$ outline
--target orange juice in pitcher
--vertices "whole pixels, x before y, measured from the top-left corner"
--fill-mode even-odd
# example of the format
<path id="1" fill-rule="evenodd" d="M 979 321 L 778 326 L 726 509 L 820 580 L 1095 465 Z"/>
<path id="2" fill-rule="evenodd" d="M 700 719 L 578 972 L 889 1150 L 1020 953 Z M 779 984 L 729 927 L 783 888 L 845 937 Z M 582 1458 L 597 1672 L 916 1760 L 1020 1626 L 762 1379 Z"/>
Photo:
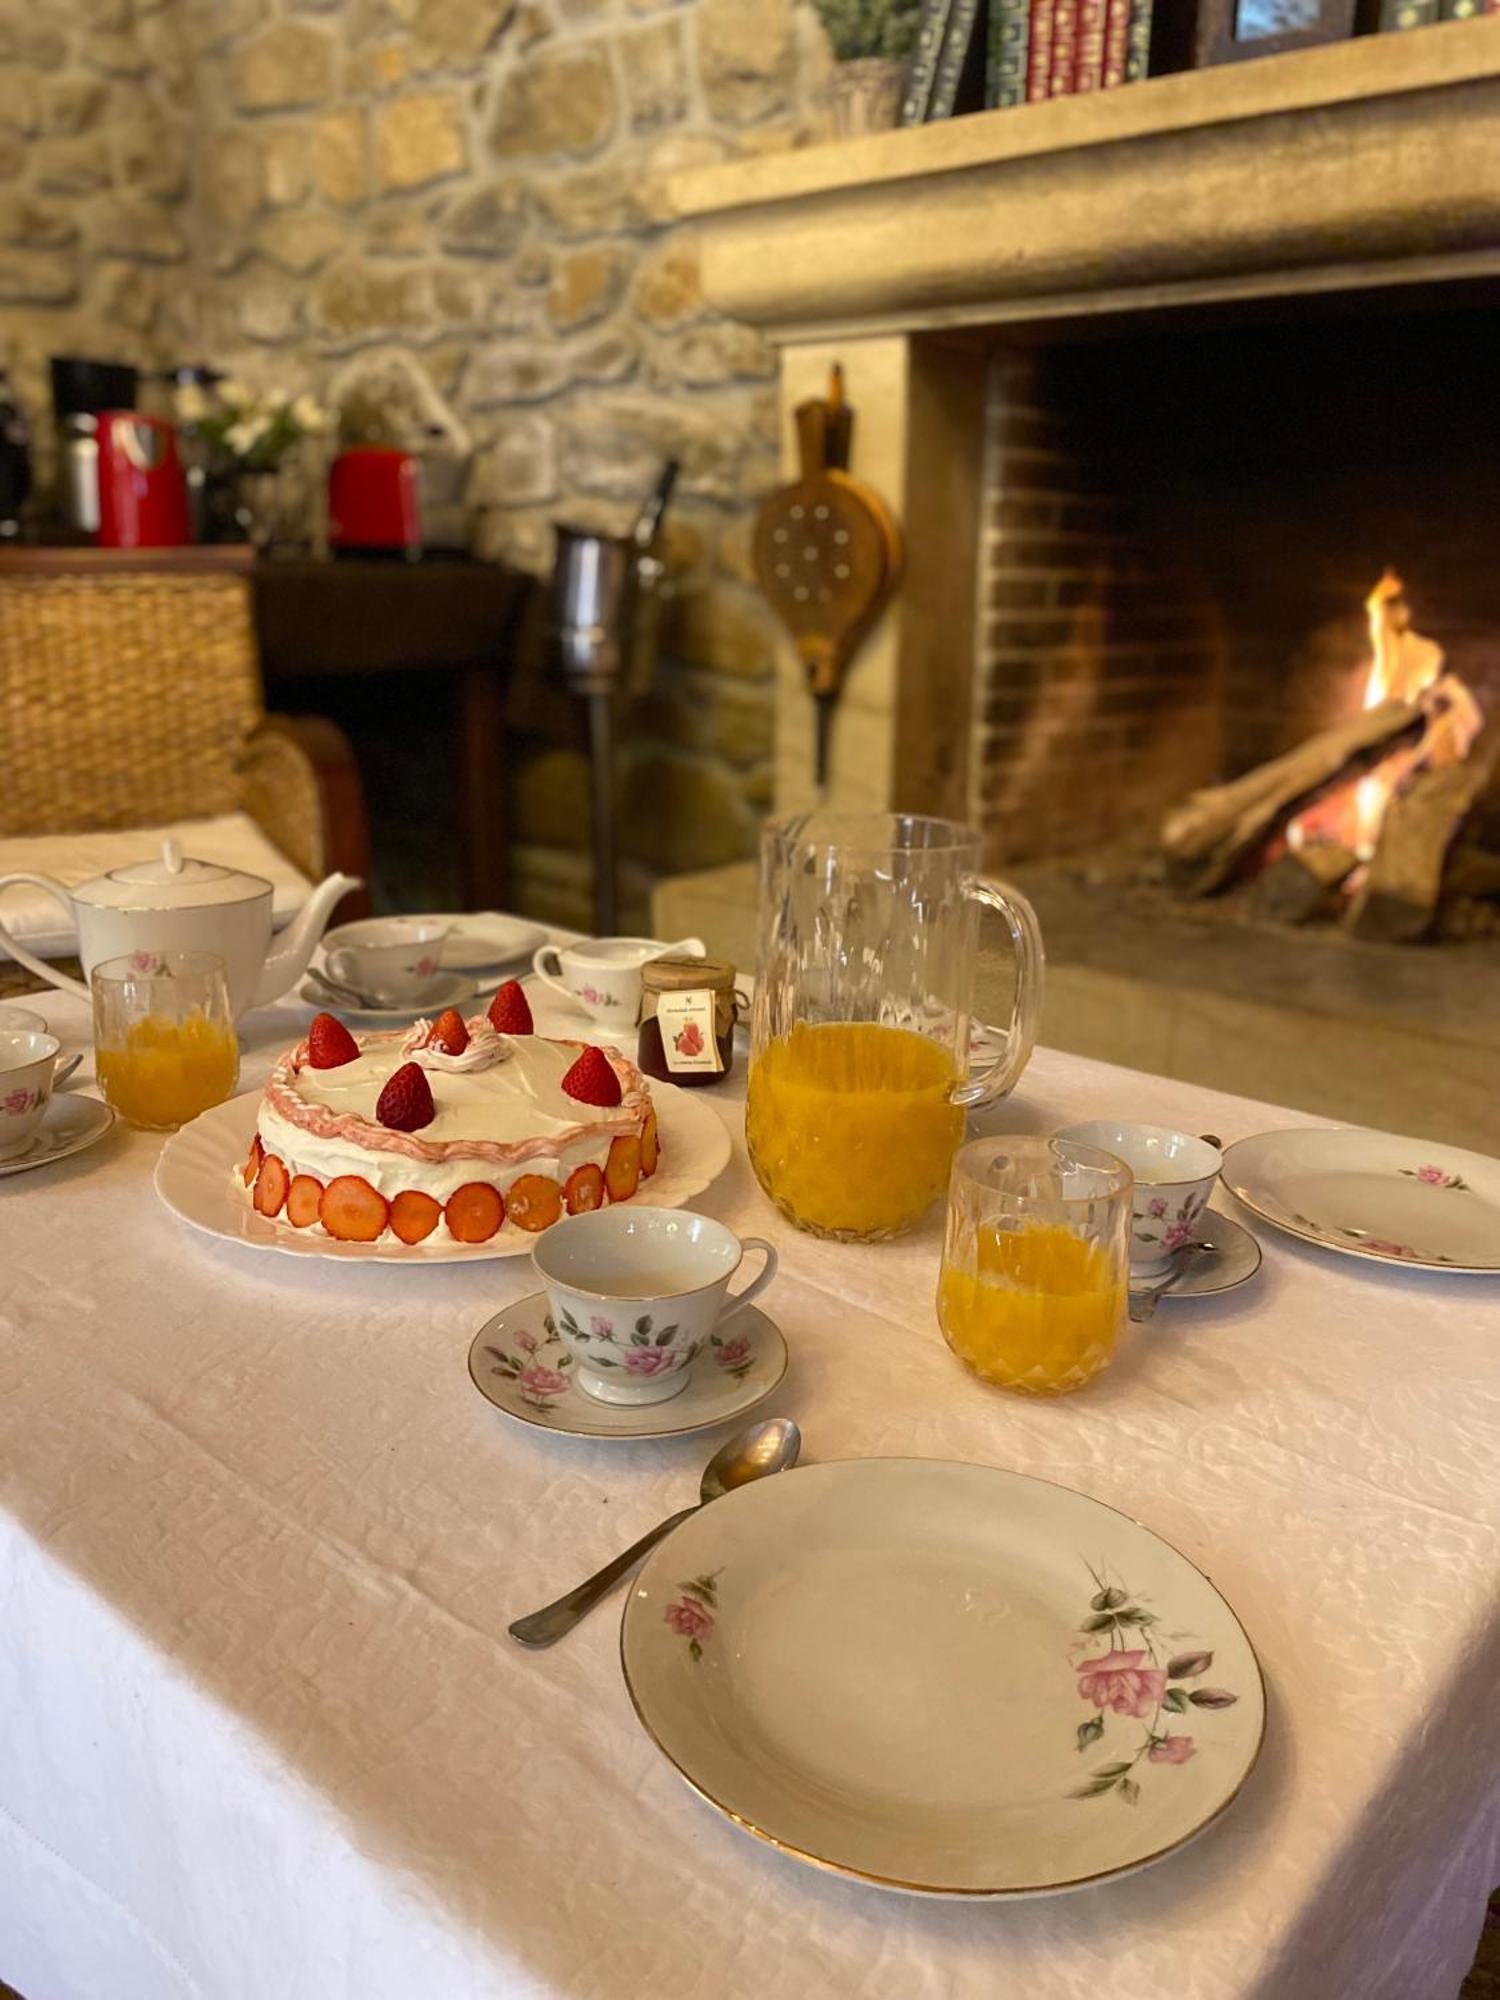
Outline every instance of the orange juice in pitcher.
<path id="1" fill-rule="evenodd" d="M 968 1106 L 989 1102 L 1011 1087 L 1031 1053 L 1040 1001 L 1042 951 L 1033 911 L 1019 893 L 977 876 L 979 837 L 968 827 L 912 815 L 817 813 L 770 823 L 763 834 L 759 945 L 746 1122 L 747 1147 L 762 1186 L 792 1222 L 815 1233 L 848 1240 L 874 1240 L 895 1234 L 918 1221 L 944 1189 Z M 1008 926 L 1018 961 L 1015 996 L 1008 1030 L 988 1032 L 998 1051 L 970 1073 L 969 1033 L 979 907 L 997 910 Z"/>

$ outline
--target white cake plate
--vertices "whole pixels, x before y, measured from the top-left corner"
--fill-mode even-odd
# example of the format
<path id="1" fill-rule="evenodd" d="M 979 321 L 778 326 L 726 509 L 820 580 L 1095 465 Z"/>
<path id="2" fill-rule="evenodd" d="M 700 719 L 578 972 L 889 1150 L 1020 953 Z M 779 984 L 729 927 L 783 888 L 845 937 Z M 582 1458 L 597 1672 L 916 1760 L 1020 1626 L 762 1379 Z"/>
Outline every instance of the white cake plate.
<path id="1" fill-rule="evenodd" d="M 301 1231 L 280 1218 L 266 1218 L 253 1209 L 238 1172 L 249 1150 L 262 1095 L 252 1091 L 204 1113 L 169 1138 L 154 1173 L 156 1192 L 171 1211 L 196 1230 L 245 1247 L 299 1256 L 401 1263 L 490 1260 L 526 1254 L 538 1239 L 507 1220 L 494 1237 L 480 1245 L 431 1240 L 411 1247 L 394 1240 L 363 1244 L 332 1239 L 317 1225 Z M 657 1111 L 662 1152 L 657 1170 L 632 1199 L 642 1206 L 680 1207 L 705 1188 L 723 1171 L 731 1156 L 730 1134 L 713 1107 L 678 1087 L 652 1082 L 652 1099 Z"/>

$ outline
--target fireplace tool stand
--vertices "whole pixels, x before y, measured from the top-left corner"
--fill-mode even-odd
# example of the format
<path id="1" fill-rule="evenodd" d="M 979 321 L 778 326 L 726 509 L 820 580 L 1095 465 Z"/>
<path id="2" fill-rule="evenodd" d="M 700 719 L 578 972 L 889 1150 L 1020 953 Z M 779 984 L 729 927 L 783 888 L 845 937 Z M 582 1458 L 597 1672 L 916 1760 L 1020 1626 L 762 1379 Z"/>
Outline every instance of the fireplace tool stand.
<path id="1" fill-rule="evenodd" d="M 566 524 L 557 524 L 549 632 L 551 654 L 567 688 L 585 702 L 591 775 L 591 829 L 595 934 L 610 935 L 618 929 L 618 893 L 614 809 L 615 700 L 618 689 L 640 688 L 649 679 L 654 660 L 659 593 L 664 566 L 652 551 L 679 467 L 670 460 L 627 537 L 609 536 Z"/>

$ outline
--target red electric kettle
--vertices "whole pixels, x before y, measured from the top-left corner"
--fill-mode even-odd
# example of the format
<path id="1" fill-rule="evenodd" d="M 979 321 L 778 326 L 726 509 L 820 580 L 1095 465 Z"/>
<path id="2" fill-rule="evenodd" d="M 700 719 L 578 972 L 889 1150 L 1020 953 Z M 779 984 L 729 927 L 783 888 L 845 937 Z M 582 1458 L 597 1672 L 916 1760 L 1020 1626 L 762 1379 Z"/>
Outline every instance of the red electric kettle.
<path id="1" fill-rule="evenodd" d="M 97 412 L 99 516 L 98 546 L 129 548 L 181 546 L 192 540 L 186 485 L 172 425 L 161 419 L 122 409 Z"/>

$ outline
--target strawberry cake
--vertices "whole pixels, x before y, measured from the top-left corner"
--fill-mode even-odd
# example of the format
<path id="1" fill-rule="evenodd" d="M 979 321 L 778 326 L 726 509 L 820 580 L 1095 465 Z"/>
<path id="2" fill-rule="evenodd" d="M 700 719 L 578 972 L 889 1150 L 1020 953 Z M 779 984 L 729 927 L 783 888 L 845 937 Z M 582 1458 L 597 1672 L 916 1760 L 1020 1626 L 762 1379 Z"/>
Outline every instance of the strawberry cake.
<path id="1" fill-rule="evenodd" d="M 240 1175 L 258 1213 L 343 1240 L 370 1244 L 392 1236 L 407 1244 L 486 1243 L 507 1222 L 529 1233 L 540 1232 L 562 1217 L 630 1198 L 656 1168 L 660 1148 L 649 1084 L 616 1050 L 538 1036 L 520 985 L 511 980 L 498 991 L 487 1012 L 465 1021 L 455 1009 L 403 1031 L 355 1036 L 332 1015 L 319 1014 L 305 1039 L 279 1057 L 264 1092 L 251 1149 Z"/>

